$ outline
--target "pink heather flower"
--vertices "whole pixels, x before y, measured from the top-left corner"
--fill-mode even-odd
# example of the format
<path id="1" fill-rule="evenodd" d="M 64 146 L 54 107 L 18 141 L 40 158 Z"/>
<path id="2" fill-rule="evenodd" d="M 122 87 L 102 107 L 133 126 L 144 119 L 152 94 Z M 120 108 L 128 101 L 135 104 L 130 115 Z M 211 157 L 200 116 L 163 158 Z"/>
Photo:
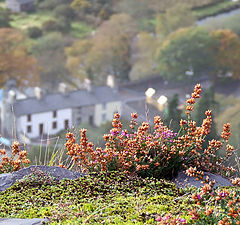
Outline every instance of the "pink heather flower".
<path id="1" fill-rule="evenodd" d="M 156 221 L 160 222 L 161 220 L 162 222 L 162 217 L 160 216 L 159 215 L 156 219 Z"/>
<path id="2" fill-rule="evenodd" d="M 186 222 L 186 219 L 180 218 L 179 217 L 179 222 L 183 223 Z"/>

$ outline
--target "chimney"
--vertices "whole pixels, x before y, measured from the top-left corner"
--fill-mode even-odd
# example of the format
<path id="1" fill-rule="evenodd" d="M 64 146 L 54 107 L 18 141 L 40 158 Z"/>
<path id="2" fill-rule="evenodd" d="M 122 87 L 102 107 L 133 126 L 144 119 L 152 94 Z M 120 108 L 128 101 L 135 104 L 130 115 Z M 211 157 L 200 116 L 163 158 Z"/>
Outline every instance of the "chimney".
<path id="1" fill-rule="evenodd" d="M 111 87 L 113 89 L 117 88 L 116 87 L 116 83 L 114 75 L 108 75 L 107 77 L 107 81 L 106 82 L 107 86 Z"/>
<path id="2" fill-rule="evenodd" d="M 83 85 L 85 89 L 89 92 L 93 91 L 92 90 L 92 86 L 91 81 L 90 79 L 84 79 L 84 84 Z"/>
<path id="3" fill-rule="evenodd" d="M 16 98 L 16 92 L 12 90 L 11 89 L 8 93 L 8 101 L 12 104 L 15 102 Z"/>
<path id="4" fill-rule="evenodd" d="M 67 85 L 64 83 L 59 83 L 58 90 L 61 94 L 66 95 L 67 93 Z"/>
<path id="5" fill-rule="evenodd" d="M 35 97 L 39 100 L 43 99 L 42 98 L 43 92 L 42 94 L 42 89 L 38 87 L 35 87 L 34 90 Z"/>

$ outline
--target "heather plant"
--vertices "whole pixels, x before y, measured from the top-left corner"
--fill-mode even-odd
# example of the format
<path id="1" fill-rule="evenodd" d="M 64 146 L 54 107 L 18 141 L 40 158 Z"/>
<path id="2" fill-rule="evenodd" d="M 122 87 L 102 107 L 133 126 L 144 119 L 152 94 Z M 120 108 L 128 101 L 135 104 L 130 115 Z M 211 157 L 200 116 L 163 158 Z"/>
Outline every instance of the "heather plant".
<path id="1" fill-rule="evenodd" d="M 193 202 L 194 202 L 192 210 L 188 212 L 191 216 L 190 220 L 191 224 L 209 224 L 228 225 L 233 224 L 239 225 L 240 223 L 240 178 L 233 178 L 232 183 L 235 187 L 228 187 L 214 188 L 215 181 L 213 180 L 211 181 L 208 176 L 204 179 L 200 178 L 204 184 L 204 186 L 193 193 L 191 197 Z M 188 172 L 190 176 L 194 176 L 198 179 L 200 174 L 195 170 L 191 168 Z"/>
<path id="2" fill-rule="evenodd" d="M 77 168 L 84 172 L 102 171 L 109 171 L 116 170 L 131 174 L 136 174 L 145 177 L 151 176 L 159 178 L 172 178 L 179 170 L 186 169 L 195 170 L 199 171 L 199 179 L 205 174 L 201 171 L 209 171 L 229 176 L 236 171 L 232 167 L 227 167 L 223 164 L 233 153 L 234 147 L 227 143 L 231 135 L 230 128 L 230 124 L 224 124 L 222 135 L 222 140 L 210 140 L 206 148 L 202 147 L 206 138 L 209 134 L 211 130 L 212 120 L 212 112 L 209 110 L 205 112 L 205 119 L 203 119 L 201 126 L 197 126 L 196 122 L 192 120 L 191 113 L 194 109 L 194 105 L 202 91 L 199 83 L 195 87 L 190 99 L 186 101 L 186 113 L 189 119 L 180 121 L 180 129 L 178 133 L 175 133 L 165 125 L 163 123 L 160 116 L 154 117 L 154 128 L 147 121 L 138 126 L 137 117 L 137 113 L 131 113 L 132 119 L 130 122 L 129 129 L 123 129 L 119 113 L 114 114 L 114 118 L 112 122 L 113 127 L 108 134 L 104 134 L 105 148 L 94 147 L 93 143 L 89 142 L 86 136 L 86 129 L 81 129 L 81 139 L 79 145 L 77 142 L 73 133 L 66 133 L 67 141 L 65 145 L 67 149 L 67 153 L 72 159 L 72 166 Z M 218 150 L 226 148 L 226 152 L 225 156 L 218 155 Z"/>
<path id="3" fill-rule="evenodd" d="M 22 150 L 21 151 L 19 142 L 13 142 L 12 147 L 11 145 L 12 152 L 11 157 L 8 157 L 6 154 L 6 150 L 4 149 L 0 149 L 0 155 L 2 155 L 3 156 L 0 162 L 0 174 L 2 173 L 6 173 L 16 171 L 21 169 L 21 168 L 29 166 L 30 162 L 31 163 L 29 159 L 27 157 L 27 152 L 26 150 Z"/>

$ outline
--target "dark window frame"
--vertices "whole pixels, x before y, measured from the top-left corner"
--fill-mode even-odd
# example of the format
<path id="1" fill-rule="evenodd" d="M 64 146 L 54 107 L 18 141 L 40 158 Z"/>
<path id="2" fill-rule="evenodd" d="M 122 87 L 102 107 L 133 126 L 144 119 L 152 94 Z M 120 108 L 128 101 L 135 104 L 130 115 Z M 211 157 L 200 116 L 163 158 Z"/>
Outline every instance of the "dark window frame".
<path id="1" fill-rule="evenodd" d="M 31 122 L 32 120 L 32 116 L 33 115 L 29 114 L 27 116 L 27 122 Z"/>
<path id="2" fill-rule="evenodd" d="M 53 111 L 53 118 L 57 118 L 57 111 L 55 111 L 57 110 Z"/>
<path id="3" fill-rule="evenodd" d="M 33 126 L 29 125 L 27 127 L 27 133 L 32 133 L 32 127 Z"/>
<path id="4" fill-rule="evenodd" d="M 54 121 L 52 124 L 52 129 L 57 129 L 57 121 Z"/>

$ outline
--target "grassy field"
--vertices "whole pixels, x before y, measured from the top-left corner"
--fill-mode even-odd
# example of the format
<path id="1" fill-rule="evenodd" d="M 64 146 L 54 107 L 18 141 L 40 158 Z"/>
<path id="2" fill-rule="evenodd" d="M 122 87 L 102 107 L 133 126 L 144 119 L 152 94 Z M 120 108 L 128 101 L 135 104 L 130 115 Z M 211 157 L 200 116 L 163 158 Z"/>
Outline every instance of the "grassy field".
<path id="1" fill-rule="evenodd" d="M 23 13 L 17 14 L 13 14 L 11 18 L 12 18 L 11 25 L 12 27 L 24 30 L 30 27 L 37 26 L 37 27 L 41 27 L 43 23 L 53 18 L 49 13 L 45 12 L 37 12 L 35 13 L 28 13 L 30 14 Z"/>
<path id="2" fill-rule="evenodd" d="M 194 10 L 193 13 L 196 17 L 197 18 L 201 18 L 209 16 L 214 15 L 222 11 L 223 10 L 239 5 L 239 2 L 233 2 L 229 0 L 227 0 L 225 1 L 220 3 L 204 8 Z"/>
<path id="3" fill-rule="evenodd" d="M 70 31 L 71 35 L 75 38 L 81 38 L 88 34 L 89 34 L 94 30 L 91 27 L 83 23 L 79 22 L 73 22 L 71 25 L 71 29 Z"/>

